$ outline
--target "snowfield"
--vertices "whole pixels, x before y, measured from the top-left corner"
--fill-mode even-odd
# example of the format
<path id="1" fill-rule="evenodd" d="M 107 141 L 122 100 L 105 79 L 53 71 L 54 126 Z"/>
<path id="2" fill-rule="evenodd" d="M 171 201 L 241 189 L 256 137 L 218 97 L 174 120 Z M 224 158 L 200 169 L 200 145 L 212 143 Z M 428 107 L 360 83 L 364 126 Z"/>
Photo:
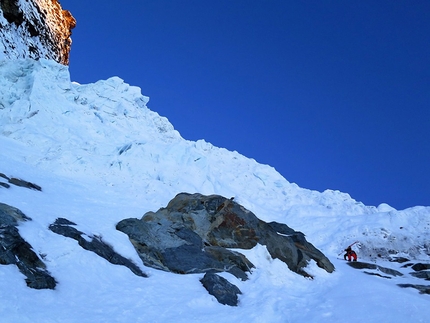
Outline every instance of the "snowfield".
<path id="1" fill-rule="evenodd" d="M 41 192 L 11 185 L 9 190 L 0 186 L 0 202 L 16 207 L 33 219 L 18 226 L 21 234 L 46 264 L 47 269 L 58 282 L 56 290 L 35 290 L 27 287 L 23 276 L 15 265 L 0 265 L 0 322 L 231 322 L 428 322 L 428 307 L 430 295 L 421 294 L 414 288 L 401 288 L 396 285 L 408 283 L 426 285 L 426 281 L 408 275 L 412 270 L 388 259 L 395 256 L 430 263 L 430 207 L 419 206 L 399 211 L 387 205 L 366 206 L 342 192 L 332 191 L 317 192 L 301 188 L 285 179 L 273 168 L 201 140 L 194 142 L 184 140 L 167 119 L 148 109 L 148 98 L 142 95 L 139 88 L 130 86 L 117 77 L 87 85 L 71 82 L 68 68 L 54 62 L 43 59 L 0 61 L 0 173 L 35 183 L 43 188 Z M 310 262 L 308 270 L 315 278 L 310 280 L 291 272 L 282 261 L 271 259 L 265 247 L 258 246 L 251 250 L 241 250 L 256 267 L 246 282 L 225 273 L 221 275 L 242 289 L 238 308 L 221 305 L 203 287 L 199 281 L 203 274 L 177 275 L 145 267 L 125 234 L 116 230 L 115 226 L 120 220 L 131 217 L 140 218 L 145 212 L 158 210 L 180 192 L 215 194 L 231 197 L 265 221 L 278 221 L 306 234 L 306 239 L 323 252 L 335 265 L 336 271 L 330 275 Z M 76 241 L 53 233 L 47 229 L 58 217 L 64 217 L 78 224 L 78 229 L 88 234 L 100 236 L 120 254 L 133 260 L 149 277 L 138 277 L 125 267 L 116 266 L 79 246 Z M 347 265 L 343 258 L 343 248 L 356 241 L 354 248 L 361 260 L 401 271 L 405 276 L 386 278 L 366 274 Z"/>

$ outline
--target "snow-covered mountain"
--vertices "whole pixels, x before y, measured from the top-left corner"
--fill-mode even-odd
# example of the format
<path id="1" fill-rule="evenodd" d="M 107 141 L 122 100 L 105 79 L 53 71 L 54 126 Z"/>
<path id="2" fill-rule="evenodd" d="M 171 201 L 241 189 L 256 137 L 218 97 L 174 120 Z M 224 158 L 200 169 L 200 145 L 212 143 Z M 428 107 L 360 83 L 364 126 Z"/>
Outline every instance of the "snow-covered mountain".
<path id="1" fill-rule="evenodd" d="M 355 246 L 360 260 L 393 267 L 408 274 L 411 270 L 387 261 L 400 256 L 413 261 L 429 261 L 429 241 L 430 207 L 419 207 L 398 211 L 386 205 L 366 206 L 344 193 L 333 191 L 317 192 L 301 188 L 285 179 L 271 167 L 203 141 L 193 142 L 183 139 L 168 120 L 147 108 L 148 98 L 141 95 L 140 89 L 128 85 L 116 77 L 93 84 L 83 85 L 71 82 L 67 67 L 51 60 L 2 60 L 0 67 L 0 112 L 2 157 L 0 161 L 0 172 L 10 177 L 21 178 L 41 186 L 41 191 L 12 186 L 8 189 L 0 187 L 1 202 L 18 208 L 33 220 L 19 226 L 19 231 L 46 263 L 48 269 L 59 283 L 54 291 L 28 289 L 17 269 L 12 266 L 1 266 L 2 316 L 6 321 L 35 322 L 130 322 L 209 321 L 298 322 L 313 321 L 342 322 L 349 313 L 348 306 L 362 308 L 349 320 L 353 322 L 370 321 L 386 317 L 393 323 L 414 316 L 414 321 L 424 321 L 428 295 L 420 295 L 415 289 L 401 289 L 395 284 L 408 283 L 422 284 L 423 280 L 409 276 L 390 279 L 368 276 L 347 266 L 338 254 L 351 242 L 360 241 Z M 235 199 L 265 221 L 279 221 L 305 233 L 308 240 L 325 253 L 336 266 L 335 274 L 319 272 L 312 263 L 308 270 L 316 276 L 312 282 L 289 271 L 285 264 L 270 258 L 264 247 L 258 246 L 245 254 L 256 266 L 249 281 L 241 282 L 227 274 L 242 290 L 239 307 L 232 309 L 219 304 L 201 288 L 197 275 L 175 275 L 144 267 L 126 236 L 114 228 L 117 223 L 127 217 L 140 218 L 146 211 L 154 211 L 162 207 L 179 192 L 218 194 Z M 101 237 L 123 255 L 131 259 L 150 275 L 149 279 L 138 277 L 82 249 L 72 240 L 54 234 L 47 229 L 58 217 L 65 217 L 78 224 L 81 231 Z"/>
<path id="2" fill-rule="evenodd" d="M 423 295 L 413 288 L 401 288 L 396 285 L 419 286 L 424 292 L 430 288 L 425 279 L 411 275 L 413 263 L 430 264 L 430 207 L 416 207 L 399 211 L 387 205 L 366 206 L 342 192 L 328 190 L 323 192 L 308 190 L 289 182 L 273 168 L 234 152 L 216 147 L 202 140 L 194 142 L 182 138 L 167 119 L 148 109 L 149 99 L 142 95 L 139 88 L 130 86 L 118 77 L 85 85 L 71 82 L 67 66 L 41 57 L 37 60 L 0 57 L 0 202 L 17 208 L 32 220 L 19 224 L 18 230 L 57 281 L 56 289 L 38 290 L 27 288 L 22 272 L 14 265 L 0 265 L 0 322 L 221 322 L 401 322 L 406 321 L 427 322 L 429 295 Z M 315 279 L 306 279 L 290 271 L 282 261 L 272 259 L 264 246 L 259 245 L 248 251 L 241 250 L 255 266 L 248 281 L 241 281 L 227 273 L 221 274 L 240 288 L 239 307 L 223 306 L 203 289 L 199 280 L 203 274 L 179 275 L 145 267 L 126 235 L 114 228 L 124 218 L 141 218 L 143 214 L 163 207 L 179 192 L 214 194 L 231 197 L 263 220 L 282 222 L 301 232 L 334 263 L 335 273 L 322 272 L 312 261 L 306 269 Z M 102 258 L 80 247 L 76 241 L 54 233 L 47 228 L 58 218 L 66 218 L 88 237 L 99 237 L 117 252 L 137 264 L 149 277 L 137 277 L 126 268 L 113 265 Z M 361 260 L 376 267 L 358 270 L 347 265 L 343 258 L 343 248 L 357 241 L 353 247 Z M 37 184 L 41 191 L 8 183 L 12 177 Z M 404 275 L 387 274 L 385 268 L 396 270 Z M 395 262 L 403 258 L 408 259 L 403 263 Z M 425 278 L 429 271 L 420 271 Z"/>

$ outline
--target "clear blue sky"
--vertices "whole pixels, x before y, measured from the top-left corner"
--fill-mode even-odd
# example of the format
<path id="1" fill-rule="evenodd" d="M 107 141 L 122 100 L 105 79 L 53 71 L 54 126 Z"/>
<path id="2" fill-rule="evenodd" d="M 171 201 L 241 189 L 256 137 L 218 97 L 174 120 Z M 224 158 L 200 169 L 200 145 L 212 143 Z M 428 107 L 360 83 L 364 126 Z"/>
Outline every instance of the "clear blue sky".
<path id="1" fill-rule="evenodd" d="M 180 0 L 88 1 L 60 0 L 64 9 L 70 10 L 77 20 L 77 27 L 73 30 L 70 69 L 73 81 L 88 83 L 118 75 L 128 83 L 140 87 L 143 94 L 150 97 L 149 108 L 168 118 L 186 140 L 204 139 L 216 146 L 236 151 L 261 163 L 271 165 L 288 180 L 302 187 L 322 191 L 326 189 L 339 190 L 368 205 L 377 205 L 384 202 L 398 209 L 419 205 L 430 205 L 430 1 L 343 1 L 235 0 Z"/>

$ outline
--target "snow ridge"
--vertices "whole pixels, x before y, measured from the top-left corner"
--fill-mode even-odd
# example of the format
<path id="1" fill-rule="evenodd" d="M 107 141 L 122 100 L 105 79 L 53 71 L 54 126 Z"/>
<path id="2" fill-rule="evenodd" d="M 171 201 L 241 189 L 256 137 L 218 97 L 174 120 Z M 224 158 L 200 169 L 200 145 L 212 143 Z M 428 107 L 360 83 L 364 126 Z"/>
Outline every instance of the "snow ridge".
<path id="1" fill-rule="evenodd" d="M 63 176 L 94 181 L 110 186 L 133 188 L 139 196 L 149 196 L 163 205 L 169 201 L 156 197 L 167 196 L 171 197 L 182 192 L 235 196 L 240 203 L 253 211 L 265 221 L 287 221 L 293 228 L 302 229 L 312 237 L 322 237 L 320 221 L 325 225 L 333 221 L 332 225 L 343 231 L 342 227 L 348 227 L 348 237 L 340 238 L 327 246 L 349 244 L 347 240 L 381 235 L 377 232 L 370 233 L 366 225 L 359 225 L 363 218 L 355 219 L 359 214 L 385 223 L 383 227 L 398 221 L 398 227 L 404 227 L 399 219 L 412 215 L 420 220 L 414 230 L 423 231 L 417 227 L 429 215 L 429 208 L 419 208 L 398 212 L 386 204 L 382 204 L 378 207 L 366 206 L 342 192 L 327 190 L 322 193 L 301 188 L 285 179 L 270 166 L 260 164 L 235 152 L 216 147 L 202 140 L 193 142 L 183 139 L 166 118 L 148 109 L 147 105 L 149 98 L 142 95 L 139 88 L 127 84 L 120 78 L 114 77 L 91 84 L 83 85 L 70 81 L 68 67 L 49 60 L 42 59 L 38 61 L 25 59 L 0 62 L 0 121 L 2 125 L 1 134 L 37 149 L 30 155 L 21 156 L 27 163 Z M 314 230 L 308 227 L 302 228 L 302 217 L 320 219 Z M 409 237 L 405 230 L 398 229 L 395 235 L 400 234 L 402 238 Z M 423 232 L 422 239 L 428 235 Z"/>
<path id="2" fill-rule="evenodd" d="M 310 207 L 318 205 L 334 211 L 347 202 L 353 214 L 373 213 L 376 209 L 357 202 L 347 194 L 330 191 L 321 193 L 304 190 L 286 180 L 271 167 L 260 164 L 237 153 L 218 148 L 203 140 L 192 142 L 183 139 L 166 118 L 160 116 L 147 108 L 148 97 L 142 96 L 139 88 L 130 86 L 118 77 L 86 85 L 71 82 L 67 67 L 48 60 L 35 60 L 3 61 L 0 66 L 0 95 L 1 99 L 0 120 L 3 124 L 2 135 L 19 141 L 29 146 L 37 146 L 41 153 L 25 157 L 26 161 L 45 169 L 64 175 L 90 177 L 109 183 L 119 180 L 134 185 L 156 181 L 179 190 L 197 191 L 203 189 L 203 194 L 216 193 L 227 195 L 243 195 L 249 202 L 258 198 L 253 193 L 258 186 L 258 195 L 277 206 L 291 207 L 297 204 Z"/>
<path id="3" fill-rule="evenodd" d="M 359 259 L 376 263 L 400 256 L 429 262 L 430 248 L 430 207 L 417 207 L 398 211 L 385 204 L 378 206 L 366 206 L 342 192 L 329 190 L 320 192 L 304 189 L 286 180 L 274 168 L 201 140 L 194 142 L 183 139 L 167 119 L 147 108 L 149 98 L 142 95 L 139 88 L 130 86 L 118 77 L 85 85 L 71 82 L 67 67 L 49 60 L 24 60 L 0 61 L 0 146 L 2 150 L 0 173 L 30 181 L 43 187 L 41 192 L 15 187 L 7 189 L 0 186 L 1 202 L 17 207 L 34 220 L 19 227 L 20 233 L 46 261 L 48 269 L 59 282 L 55 291 L 29 291 L 15 267 L 1 265 L 0 291 L 14 290 L 19 299 L 5 295 L 0 313 L 6 321 L 35 322 L 171 322 L 225 322 L 230 321 L 263 322 L 343 322 L 348 315 L 349 322 L 402 322 L 412 317 L 417 322 L 426 320 L 427 296 L 414 291 L 400 289 L 396 284 L 408 282 L 403 278 L 394 278 L 392 283 L 364 274 L 345 265 L 342 258 L 343 248 L 354 242 Z M 242 291 L 239 307 L 233 310 L 219 305 L 207 295 L 194 275 L 174 275 L 142 267 L 151 276 L 145 281 L 82 250 L 75 242 L 50 232 L 46 229 L 60 216 L 78 224 L 77 228 L 89 235 L 101 237 L 120 254 L 140 264 L 137 254 L 125 235 L 115 229 L 115 225 L 124 218 L 137 217 L 164 206 L 179 192 L 215 194 L 231 197 L 266 222 L 278 221 L 305 233 L 308 240 L 330 258 L 336 267 L 334 274 L 321 273 L 312 262 L 307 269 L 315 276 L 314 281 L 308 281 L 292 273 L 279 261 L 271 259 L 265 247 L 258 246 L 244 253 L 256 267 L 248 282 L 234 282 Z M 355 307 L 362 309 L 351 316 L 350 309 Z"/>

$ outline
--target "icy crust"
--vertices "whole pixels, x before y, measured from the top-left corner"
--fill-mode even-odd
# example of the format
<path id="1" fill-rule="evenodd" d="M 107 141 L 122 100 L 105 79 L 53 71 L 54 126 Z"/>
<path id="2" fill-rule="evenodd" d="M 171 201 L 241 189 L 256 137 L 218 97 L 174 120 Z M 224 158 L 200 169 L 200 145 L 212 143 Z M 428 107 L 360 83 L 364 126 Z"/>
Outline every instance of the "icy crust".
<path id="1" fill-rule="evenodd" d="M 20 142 L 29 148 L 15 153 L 22 161 L 43 170 L 75 180 L 96 183 L 130 194 L 137 200 L 146 201 L 148 210 L 158 209 L 180 192 L 215 194 L 231 197 L 267 222 L 274 221 L 286 223 L 293 228 L 304 232 L 312 243 L 325 253 L 338 254 L 340 246 L 346 246 L 357 240 L 361 242 L 361 256 L 369 258 L 405 253 L 417 258 L 429 255 L 428 247 L 430 208 L 418 207 L 399 212 L 384 203 L 378 207 L 366 206 L 342 192 L 329 190 L 319 192 L 301 188 L 285 179 L 272 167 L 260 164 L 238 153 L 215 147 L 203 140 L 195 142 L 184 140 L 167 119 L 148 109 L 148 97 L 143 96 L 139 88 L 130 86 L 118 77 L 85 85 L 71 82 L 67 67 L 48 60 L 35 60 L 0 61 L 0 109 L 1 135 Z"/>
<path id="2" fill-rule="evenodd" d="M 309 212 L 314 213 L 316 205 L 324 213 L 366 214 L 375 212 L 375 208 L 367 207 L 351 198 L 348 194 L 332 191 L 321 193 L 302 189 L 286 180 L 271 167 L 260 164 L 237 153 L 218 148 L 202 140 L 195 142 L 184 140 L 167 119 L 146 108 L 149 98 L 142 95 L 139 88 L 130 86 L 118 77 L 86 85 L 71 82 L 68 67 L 44 59 L 38 61 L 30 60 L 4 61 L 0 63 L 0 95 L 2 104 L 0 108 L 1 134 L 32 146 L 37 146 L 40 153 L 24 157 L 27 162 L 64 175 L 90 177 L 111 184 L 126 183 L 130 186 L 136 186 L 150 192 L 166 186 L 175 194 L 180 191 L 197 192 L 204 194 L 221 194 L 245 199 L 249 207 L 275 208 L 273 211 L 260 211 L 268 220 L 281 212 L 293 211 L 299 204 L 304 214 L 309 207 Z"/>
<path id="3" fill-rule="evenodd" d="M 142 144 L 155 138 L 163 142 L 179 140 L 180 136 L 166 119 L 146 108 L 148 98 L 141 95 L 139 88 L 129 86 L 117 77 L 87 85 L 71 84 L 68 68 L 52 61 L 42 59 L 38 61 L 28 60 L 6 61 L 0 62 L 0 119 L 3 125 L 1 134 L 39 148 L 42 153 L 38 156 L 27 157 L 30 162 L 51 168 L 57 166 L 67 172 L 99 175 L 105 171 L 102 164 L 111 166 L 118 160 L 112 158 L 125 152 L 124 147 L 133 143 Z"/>

